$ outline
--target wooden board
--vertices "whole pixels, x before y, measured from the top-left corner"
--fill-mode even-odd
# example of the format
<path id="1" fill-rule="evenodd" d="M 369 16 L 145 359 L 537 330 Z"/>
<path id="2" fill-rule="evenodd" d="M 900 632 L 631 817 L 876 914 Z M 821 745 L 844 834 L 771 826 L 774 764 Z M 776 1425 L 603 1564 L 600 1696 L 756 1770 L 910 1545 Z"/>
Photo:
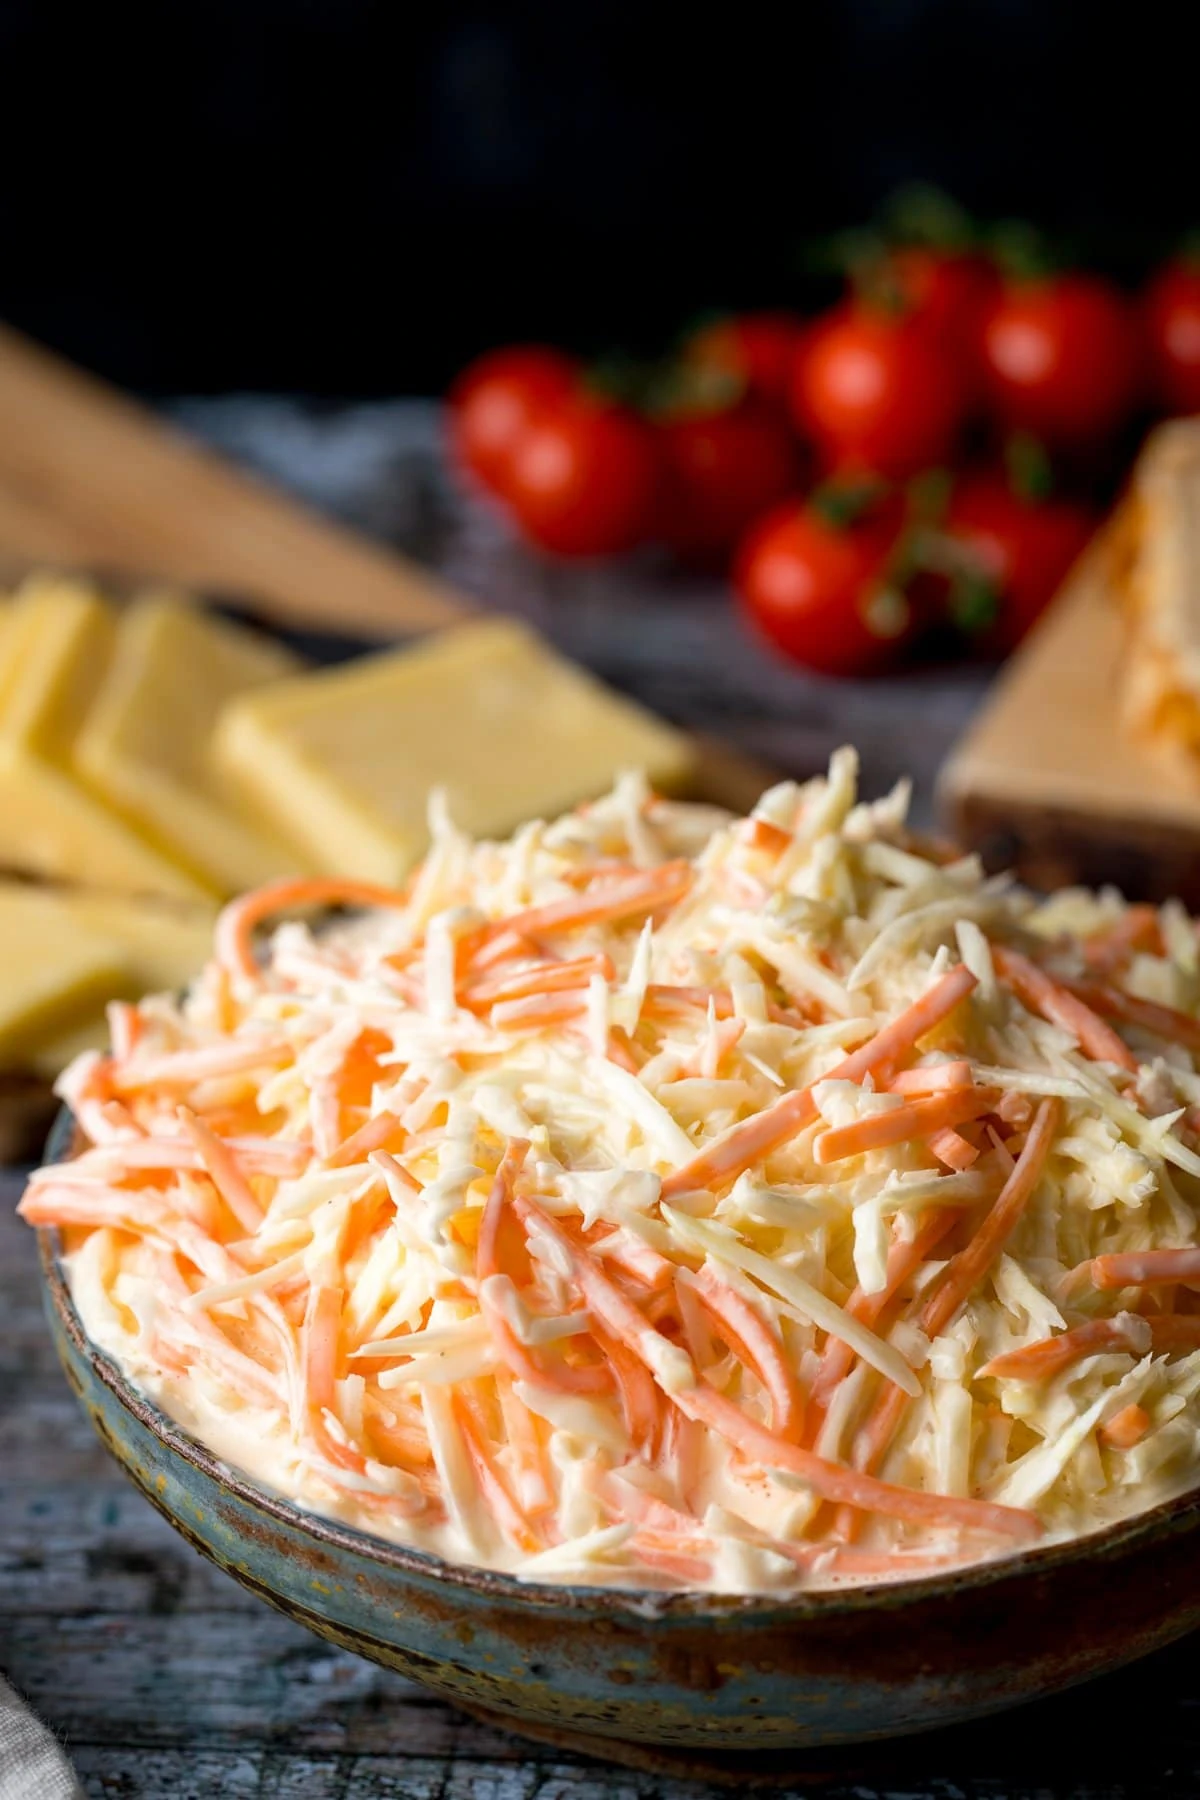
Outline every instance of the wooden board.
<path id="1" fill-rule="evenodd" d="M 470 600 L 440 579 L 390 550 L 312 513 L 165 426 L 153 414 L 0 324 L 0 559 L 28 563 L 46 562 L 141 578 L 164 579 L 195 589 L 248 602 L 266 618 L 343 633 L 387 638 L 450 625 L 475 611 Z M 737 810 L 746 810 L 776 773 L 725 743 L 698 739 L 697 795 Z"/>
<path id="2" fill-rule="evenodd" d="M 1114 883 L 1133 896 L 1157 899 L 1178 893 L 1192 908 L 1200 907 L 1200 771 L 1127 735 L 1119 723 L 1120 664 L 1124 653 L 1124 627 L 1110 580 L 1119 526 L 1115 521 L 1088 550 L 1052 609 L 1001 677 L 973 726 L 945 764 L 938 791 L 949 830 L 967 846 L 979 849 L 991 866 L 1014 866 L 1025 879 L 1042 888 L 1073 882 Z"/>

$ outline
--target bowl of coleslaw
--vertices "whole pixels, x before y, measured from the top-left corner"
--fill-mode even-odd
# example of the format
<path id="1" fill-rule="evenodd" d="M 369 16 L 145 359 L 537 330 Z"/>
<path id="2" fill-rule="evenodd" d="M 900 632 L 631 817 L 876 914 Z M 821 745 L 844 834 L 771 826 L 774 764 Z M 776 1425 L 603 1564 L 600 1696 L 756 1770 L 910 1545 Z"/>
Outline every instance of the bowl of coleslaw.
<path id="1" fill-rule="evenodd" d="M 712 1756 L 847 1742 L 942 1724 L 1050 1691 L 1149 1650 L 1200 1622 L 1200 1303 L 1200 967 L 1187 915 L 1072 891 L 1041 900 L 906 832 L 903 791 L 864 805 L 847 751 L 820 781 L 771 789 L 747 820 L 658 799 L 630 776 L 603 801 L 499 844 L 469 842 L 435 802 L 430 855 L 403 891 L 330 880 L 278 883 L 226 909 L 208 968 L 187 996 L 113 1008 L 111 1053 L 81 1057 L 60 1084 L 69 1111 L 21 1205 L 41 1239 L 51 1322 L 67 1373 L 105 1440 L 153 1503 L 233 1576 L 321 1633 L 521 1729 L 622 1754 L 641 1744 Z"/>

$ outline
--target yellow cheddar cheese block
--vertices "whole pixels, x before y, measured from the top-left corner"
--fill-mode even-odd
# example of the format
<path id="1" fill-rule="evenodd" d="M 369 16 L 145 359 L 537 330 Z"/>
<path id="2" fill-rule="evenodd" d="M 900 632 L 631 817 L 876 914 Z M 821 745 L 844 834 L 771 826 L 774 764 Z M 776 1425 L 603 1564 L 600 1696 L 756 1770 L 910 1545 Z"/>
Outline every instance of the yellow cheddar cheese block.
<path id="1" fill-rule="evenodd" d="M 9 614 L 0 667 L 0 740 L 61 764 L 69 757 L 74 736 L 106 672 L 116 632 L 110 610 L 93 588 L 80 581 L 45 574 L 28 578 L 16 595 Z"/>
<path id="2" fill-rule="evenodd" d="M 122 950 L 112 939 L 86 925 L 49 893 L 32 885 L 6 884 L 0 890 L 0 1062 L 9 1067 L 20 1063 L 29 1048 L 93 1015 L 98 1004 L 117 991 L 128 978 Z"/>
<path id="3" fill-rule="evenodd" d="M 157 851 L 64 772 L 30 753 L 0 740 L 0 865 L 56 880 L 83 882 L 129 894 L 157 894 L 195 900 L 212 898 L 210 891 Z"/>
<path id="4" fill-rule="evenodd" d="M 241 811 L 242 802 L 210 755 L 211 731 L 222 708 L 233 698 L 297 671 L 298 661 L 285 647 L 168 596 L 140 599 L 122 613 L 107 674 L 74 744 L 74 767 L 94 791 L 203 882 L 219 893 L 230 893 L 306 867 L 296 849 Z"/>
<path id="5" fill-rule="evenodd" d="M 426 847 L 426 805 L 431 789 L 444 789 L 453 820 L 474 835 L 504 835 L 532 816 L 550 817 L 605 790 L 622 770 L 643 767 L 654 785 L 672 791 L 691 773 L 689 740 L 565 661 L 527 629 L 510 621 L 490 621 L 440 634 L 411 649 L 383 653 L 334 669 L 309 674 L 233 701 L 221 715 L 214 754 L 251 803 L 281 831 L 290 831 L 320 870 L 387 882 L 398 880 Z"/>
<path id="6" fill-rule="evenodd" d="M 68 765 L 74 731 L 106 669 L 114 631 L 106 607 L 83 583 L 46 576 L 26 581 L 6 611 L 0 642 L 0 865 L 56 880 L 75 881 L 130 892 L 201 898 L 209 892 L 172 859 L 90 793 L 74 777 Z"/>
<path id="7" fill-rule="evenodd" d="M 22 1059 L 23 1066 L 51 1080 L 84 1049 L 105 1047 L 109 1037 L 103 1002 L 115 997 L 138 998 L 147 993 L 183 990 L 200 971 L 211 953 L 215 908 L 173 906 L 134 900 L 121 896 L 61 889 L 50 896 L 56 916 L 73 919 L 85 934 L 100 935 L 118 948 L 122 974 L 111 990 L 95 1000 L 87 1013 L 30 1041 Z M 0 884 L 0 898 L 16 890 L 16 884 Z"/>

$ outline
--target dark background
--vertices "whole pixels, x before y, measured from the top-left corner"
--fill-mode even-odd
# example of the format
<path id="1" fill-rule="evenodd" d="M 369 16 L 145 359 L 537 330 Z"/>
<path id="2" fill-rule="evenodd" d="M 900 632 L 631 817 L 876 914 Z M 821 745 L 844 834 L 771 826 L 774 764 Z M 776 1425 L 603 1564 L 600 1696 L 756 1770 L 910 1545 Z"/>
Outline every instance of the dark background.
<path id="1" fill-rule="evenodd" d="M 985 214 L 1028 214 L 1130 278 L 1177 232 L 1198 222 L 1195 63 L 1179 31 L 1190 7 L 1106 7 L 1092 0 L 813 0 L 788 7 L 657 8 L 638 0 L 530 0 L 505 8 L 383 0 L 174 0 L 136 6 L 0 0 L 0 314 L 114 378 L 151 392 L 252 387 L 344 395 L 436 391 L 467 356 L 504 338 L 549 336 L 590 351 L 650 348 L 709 307 L 821 298 L 797 270 L 804 234 L 860 219 L 898 181 L 935 179 Z"/>

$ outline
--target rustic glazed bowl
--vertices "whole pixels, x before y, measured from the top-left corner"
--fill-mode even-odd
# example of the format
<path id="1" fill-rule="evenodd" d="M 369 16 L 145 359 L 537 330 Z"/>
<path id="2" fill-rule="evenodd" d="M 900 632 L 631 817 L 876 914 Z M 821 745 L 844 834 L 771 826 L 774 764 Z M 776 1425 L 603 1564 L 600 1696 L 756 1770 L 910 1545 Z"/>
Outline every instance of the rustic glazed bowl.
<path id="1" fill-rule="evenodd" d="M 411 1677 L 461 1705 L 532 1735 L 624 1759 L 670 1760 L 713 1774 L 731 1757 L 760 1759 L 796 1748 L 845 1744 L 940 1726 L 1046 1695 L 1147 1653 L 1200 1624 L 1200 1492 L 1194 1491 L 1086 1539 L 1031 1550 L 955 1573 L 779 1600 L 524 1584 L 504 1574 L 454 1565 L 309 1514 L 227 1467 L 143 1396 L 86 1336 L 59 1263 L 56 1233 L 40 1234 L 49 1321 L 67 1377 L 105 1444 L 152 1503 L 192 1544 L 250 1590 L 327 1639 Z M 66 1115 L 56 1124 L 48 1154 L 57 1161 L 74 1146 L 74 1122 Z"/>

